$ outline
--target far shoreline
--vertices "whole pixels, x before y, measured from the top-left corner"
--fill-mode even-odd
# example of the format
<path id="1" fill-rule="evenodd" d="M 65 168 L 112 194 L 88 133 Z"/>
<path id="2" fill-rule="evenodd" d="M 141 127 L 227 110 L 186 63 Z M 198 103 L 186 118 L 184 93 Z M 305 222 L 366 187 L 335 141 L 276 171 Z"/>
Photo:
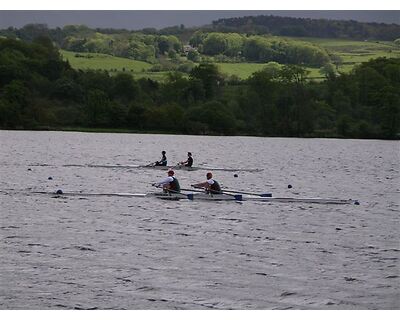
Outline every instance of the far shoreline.
<path id="1" fill-rule="evenodd" d="M 26 131 L 49 132 L 69 132 L 92 133 L 105 133 L 128 134 L 146 134 L 169 135 L 201 136 L 208 137 L 243 137 L 266 138 L 276 138 L 309 139 L 325 139 L 348 140 L 367 140 L 390 141 L 400 141 L 400 133 L 398 133 L 396 138 L 392 139 L 388 139 L 372 137 L 365 138 L 349 137 L 345 137 L 337 135 L 317 135 L 295 136 L 269 136 L 245 134 L 230 135 L 218 134 L 192 134 L 163 131 L 151 130 L 139 130 L 115 128 L 98 128 L 76 127 L 39 127 L 37 128 L 0 128 L 0 131 Z"/>

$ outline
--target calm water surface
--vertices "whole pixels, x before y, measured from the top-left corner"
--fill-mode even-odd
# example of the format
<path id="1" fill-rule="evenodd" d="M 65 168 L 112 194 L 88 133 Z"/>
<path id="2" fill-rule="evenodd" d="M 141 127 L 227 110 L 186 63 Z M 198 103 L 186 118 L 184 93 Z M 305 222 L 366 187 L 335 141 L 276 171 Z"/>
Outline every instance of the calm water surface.
<path id="1" fill-rule="evenodd" d="M 400 202 L 399 143 L 391 141 L 263 138 L 46 132 L 0 131 L 0 256 L 0 309 L 400 309 L 400 257 L 399 208 Z M 159 158 L 161 150 L 166 150 L 170 165 L 185 159 L 187 151 L 193 152 L 195 163 L 218 167 L 259 167 L 265 169 L 258 173 L 239 173 L 236 179 L 233 172 L 214 172 L 215 178 L 226 187 L 245 190 L 270 191 L 276 196 L 358 199 L 362 205 L 333 205 L 286 203 L 165 201 L 150 198 L 86 197 L 59 197 L 31 194 L 29 190 L 52 191 L 56 190 L 94 192 L 152 192 L 151 183 L 165 177 L 164 171 L 78 167 L 64 167 L 68 164 L 146 164 Z M 204 180 L 205 171 L 176 171 L 182 187 Z"/>

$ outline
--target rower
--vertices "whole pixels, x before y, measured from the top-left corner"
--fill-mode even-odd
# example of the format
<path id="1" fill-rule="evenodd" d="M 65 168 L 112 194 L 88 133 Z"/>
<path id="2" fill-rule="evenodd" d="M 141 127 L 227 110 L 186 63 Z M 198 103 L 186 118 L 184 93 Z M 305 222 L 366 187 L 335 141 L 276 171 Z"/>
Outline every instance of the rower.
<path id="1" fill-rule="evenodd" d="M 174 172 L 173 170 L 169 170 L 167 174 L 168 174 L 168 176 L 159 182 L 152 185 L 154 186 L 158 186 L 158 187 L 162 186 L 165 193 L 169 192 L 176 193 L 180 193 L 180 187 L 178 179 L 174 177 Z"/>
<path id="2" fill-rule="evenodd" d="M 185 161 L 179 163 L 179 165 L 184 165 L 186 167 L 192 167 L 193 163 L 192 153 L 190 152 L 188 152 L 187 157 L 188 155 L 188 159 Z"/>
<path id="3" fill-rule="evenodd" d="M 206 193 L 213 194 L 221 194 L 222 192 L 220 186 L 218 182 L 211 177 L 213 177 L 211 172 L 208 172 L 206 175 L 207 180 L 204 182 L 192 185 L 191 186 L 195 188 L 204 188 L 206 191 Z"/>
<path id="4" fill-rule="evenodd" d="M 167 166 L 167 162 L 166 151 L 162 151 L 162 157 L 160 161 L 157 161 L 153 164 L 156 166 Z"/>

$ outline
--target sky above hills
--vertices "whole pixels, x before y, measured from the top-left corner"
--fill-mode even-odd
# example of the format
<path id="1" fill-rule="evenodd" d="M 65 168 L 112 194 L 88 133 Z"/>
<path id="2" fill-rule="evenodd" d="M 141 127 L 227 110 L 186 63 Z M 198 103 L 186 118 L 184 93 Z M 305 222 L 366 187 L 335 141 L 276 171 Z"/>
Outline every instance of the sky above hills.
<path id="1" fill-rule="evenodd" d="M 288 10 L 282 11 L 264 10 L 242 11 L 197 11 L 193 10 L 187 11 L 167 10 L 169 11 L 127 11 L 27 11 L 20 10 L 16 11 L 10 11 L 0 10 L 0 28 L 3 29 L 12 26 L 18 28 L 30 23 L 44 23 L 51 27 L 61 27 L 71 24 L 84 24 L 90 27 L 113 28 L 122 28 L 133 30 L 151 27 L 159 29 L 165 27 L 183 24 L 187 27 L 198 26 L 209 24 L 214 20 L 221 18 L 237 17 L 255 15 L 271 15 L 319 19 L 320 18 L 338 20 L 354 20 L 362 22 L 395 23 L 400 25 L 400 11 L 393 10 L 389 11 L 380 10 L 380 11 L 367 10 L 361 11 L 356 10 L 340 11 L 334 10 L 314 11 L 292 11 Z"/>

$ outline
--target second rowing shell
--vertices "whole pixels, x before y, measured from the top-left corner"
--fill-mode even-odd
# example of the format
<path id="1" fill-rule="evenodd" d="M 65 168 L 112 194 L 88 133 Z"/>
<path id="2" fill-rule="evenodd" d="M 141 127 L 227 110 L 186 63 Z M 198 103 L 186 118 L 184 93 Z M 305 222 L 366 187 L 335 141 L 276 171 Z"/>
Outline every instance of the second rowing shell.
<path id="1" fill-rule="evenodd" d="M 257 168 L 259 169 L 253 168 L 228 168 L 208 167 L 204 167 L 200 166 L 196 167 L 189 167 L 181 165 L 169 166 L 160 166 L 138 165 L 118 165 L 120 164 L 115 165 L 89 164 L 84 165 L 76 164 L 71 164 L 67 165 L 64 165 L 64 167 L 82 167 L 99 168 L 122 169 L 151 169 L 166 170 L 171 169 L 178 170 L 195 171 L 199 170 L 212 171 L 217 171 L 240 172 L 259 172 L 264 169 Z"/>

